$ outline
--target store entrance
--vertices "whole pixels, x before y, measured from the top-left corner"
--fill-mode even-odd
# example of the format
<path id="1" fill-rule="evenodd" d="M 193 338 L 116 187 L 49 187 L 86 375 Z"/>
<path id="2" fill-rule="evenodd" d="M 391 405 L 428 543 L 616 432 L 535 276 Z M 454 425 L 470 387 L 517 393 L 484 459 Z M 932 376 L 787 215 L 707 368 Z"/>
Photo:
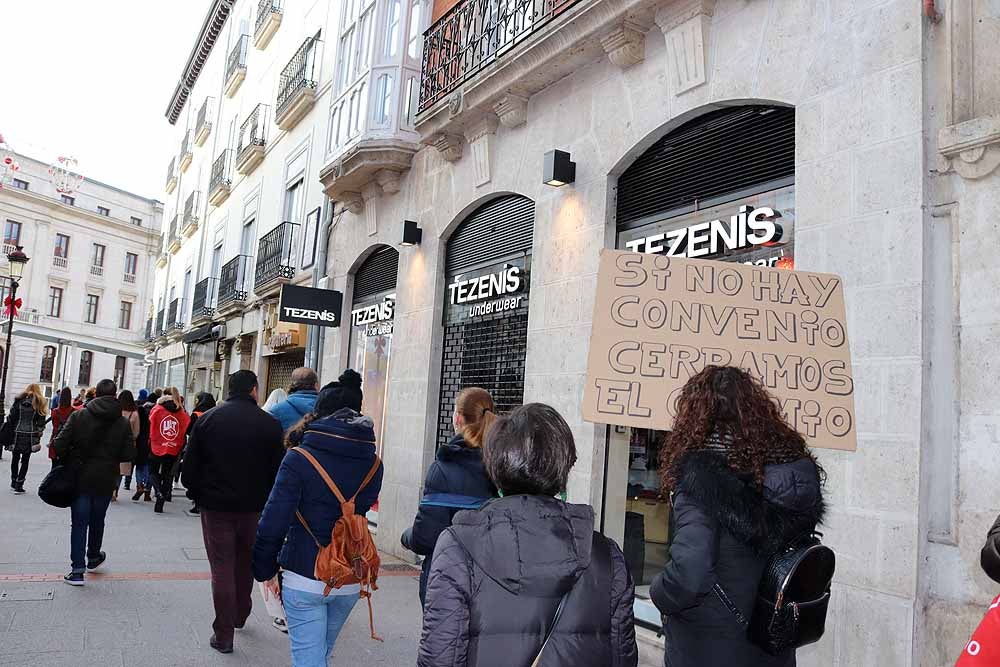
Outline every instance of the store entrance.
<path id="1" fill-rule="evenodd" d="M 669 496 L 661 490 L 659 475 L 659 456 L 667 432 L 647 429 L 630 429 L 626 430 L 629 444 L 623 550 L 636 587 L 636 598 L 648 602 L 650 585 L 657 574 L 661 572 L 669 560 L 670 522 L 670 507 Z"/>

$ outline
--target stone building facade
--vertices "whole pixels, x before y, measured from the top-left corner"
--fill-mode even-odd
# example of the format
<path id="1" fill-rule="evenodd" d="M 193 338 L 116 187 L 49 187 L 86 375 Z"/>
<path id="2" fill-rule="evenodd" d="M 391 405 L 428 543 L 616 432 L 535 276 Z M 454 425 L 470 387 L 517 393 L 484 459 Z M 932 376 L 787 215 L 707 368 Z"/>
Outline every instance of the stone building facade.
<path id="1" fill-rule="evenodd" d="M 324 209 L 318 235 L 320 271 L 285 278 L 342 292 L 343 325 L 307 334 L 325 382 L 349 365 L 364 373 L 367 411 L 376 415 L 386 473 L 376 519 L 379 548 L 406 557 L 397 539 L 416 513 L 425 471 L 445 433 L 455 388 L 476 382 L 497 394 L 502 408 L 529 400 L 551 403 L 565 415 L 576 437 L 579 458 L 569 481 L 569 500 L 593 505 L 600 529 L 624 545 L 640 589 L 636 608 L 644 664 L 662 663 L 657 614 L 643 597 L 648 574 L 667 557 L 669 510 L 653 479 L 659 435 L 586 423 L 580 415 L 599 251 L 632 243 L 648 251 L 672 232 L 736 214 L 741 206 L 774 205 L 783 235 L 762 247 L 731 243 L 714 258 L 836 273 L 844 279 L 854 370 L 858 451 L 820 451 L 831 499 L 825 539 L 839 554 L 828 636 L 801 653 L 801 665 L 951 665 L 994 592 L 976 562 L 981 541 L 1000 506 L 992 492 L 998 411 L 991 352 L 998 337 L 995 254 L 1000 195 L 1000 90 L 995 6 L 964 0 L 876 0 L 839 3 L 810 0 L 566 0 L 548 3 L 374 2 L 344 8 L 325 47 L 315 106 L 293 132 L 312 132 L 305 180 L 308 206 Z M 263 176 L 235 177 L 230 201 L 242 202 L 259 190 L 262 215 L 275 224 L 288 183 L 267 161 L 299 144 L 279 132 L 265 150 Z M 243 354 L 243 337 L 263 339 L 268 291 L 212 325 L 225 324 L 224 341 L 239 329 L 239 357 L 223 345 L 219 370 L 263 366 L 263 351 Z M 351 62 L 348 34 L 364 34 L 366 7 L 400 48 L 382 47 L 364 86 L 333 75 Z M 235 243 L 238 214 L 231 203 L 205 208 L 204 236 L 217 229 Z M 553 150 L 568 152 L 576 174 L 542 176 Z M 253 104 L 267 96 L 269 69 L 264 65 Z M 203 250 L 196 276 L 217 277 Z M 180 82 L 174 103 L 202 85 Z M 157 282 L 159 295 L 181 273 Z"/>
<path id="2" fill-rule="evenodd" d="M 27 156 L 15 156 L 21 167 L 0 192 L 0 221 L 4 226 L 3 264 L 6 270 L 7 254 L 20 244 L 29 258 L 17 294 L 23 305 L 15 321 L 7 380 L 7 397 L 20 393 L 28 383 L 39 383 L 48 397 L 68 385 L 75 394 L 104 378 L 114 378 L 120 387 L 138 390 L 145 381 L 143 326 L 152 281 L 155 252 L 158 245 L 162 203 L 86 178 L 72 194 L 58 193 L 45 163 Z M 5 277 L 2 298 L 9 293 Z"/>

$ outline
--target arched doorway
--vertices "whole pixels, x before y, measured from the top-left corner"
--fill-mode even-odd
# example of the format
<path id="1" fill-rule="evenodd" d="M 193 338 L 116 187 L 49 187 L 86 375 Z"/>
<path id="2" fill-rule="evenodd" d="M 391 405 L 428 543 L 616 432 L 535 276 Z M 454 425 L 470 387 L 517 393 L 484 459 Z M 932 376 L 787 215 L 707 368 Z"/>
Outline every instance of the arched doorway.
<path id="1" fill-rule="evenodd" d="M 616 249 L 791 268 L 794 264 L 793 250 L 795 218 L 794 174 L 795 154 L 795 109 L 787 107 L 763 105 L 742 105 L 713 110 L 674 128 L 649 146 L 620 174 L 616 194 Z M 638 621 L 657 627 L 662 619 L 649 598 L 649 585 L 669 559 L 670 505 L 661 488 L 658 472 L 660 451 L 667 433 L 660 431 L 630 428 L 623 434 L 609 432 L 611 463 L 606 463 L 606 498 L 625 498 L 624 507 L 609 500 L 603 512 L 607 524 L 624 525 L 623 550 L 636 587 L 635 614 Z M 757 209 L 770 209 L 767 219 L 774 224 L 774 232 L 769 239 L 748 232 L 750 219 L 764 214 Z"/>
<path id="2" fill-rule="evenodd" d="M 776 106 L 752 105 L 725 108 L 702 115 L 669 132 L 646 150 L 622 173 L 617 184 L 616 222 L 619 248 L 645 252 L 777 266 L 791 268 L 795 212 L 794 185 L 795 137 L 795 109 Z M 746 233 L 746 218 L 757 208 L 772 208 L 780 235 L 759 242 L 755 235 Z"/>
<path id="3" fill-rule="evenodd" d="M 520 195 L 505 195 L 482 204 L 466 217 L 446 242 L 446 290 L 444 308 L 445 329 L 439 409 L 438 445 L 446 443 L 453 433 L 452 416 L 455 400 L 461 388 L 479 386 L 491 392 L 499 412 L 509 411 L 523 402 L 528 316 L 529 281 L 534 220 L 534 201 Z"/>
<path id="4" fill-rule="evenodd" d="M 382 455 L 384 420 L 389 377 L 394 320 L 399 252 L 390 246 L 380 246 L 370 253 L 354 273 L 349 349 L 349 365 L 360 373 L 363 379 L 364 397 L 363 412 L 375 421 L 375 432 L 378 451 Z"/>

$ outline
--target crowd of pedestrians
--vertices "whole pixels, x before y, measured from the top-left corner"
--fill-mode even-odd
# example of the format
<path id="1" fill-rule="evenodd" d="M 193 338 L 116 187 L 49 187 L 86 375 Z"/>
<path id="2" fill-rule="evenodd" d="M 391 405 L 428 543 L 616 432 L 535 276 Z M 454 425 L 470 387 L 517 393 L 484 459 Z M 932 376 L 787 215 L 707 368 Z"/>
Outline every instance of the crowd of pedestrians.
<path id="1" fill-rule="evenodd" d="M 135 483 L 134 502 L 152 502 L 154 514 L 163 514 L 178 476 L 193 506 L 185 513 L 199 517 L 210 567 L 214 617 L 210 647 L 231 654 L 236 633 L 249 619 L 255 579 L 278 629 L 288 633 L 293 666 L 324 666 L 352 609 L 374 590 L 379 562 L 364 517 L 378 500 L 384 472 L 372 419 L 364 414 L 362 378 L 350 368 L 323 387 L 315 370 L 295 370 L 287 392 L 272 392 L 262 407 L 258 379 L 252 371 L 239 370 L 227 379 L 228 395 L 218 406 L 212 393 L 199 393 L 189 414 L 176 387 L 122 392 L 108 379 L 75 400 L 67 387 L 49 404 L 34 383 L 17 395 L 0 431 L 0 444 L 12 452 L 11 489 L 23 494 L 26 471 L 48 421 L 52 423 L 49 458 L 76 471 L 77 487 L 71 506 L 71 568 L 65 583 L 84 586 L 86 572 L 102 565 L 105 516 L 119 489 Z M 500 415 L 488 390 L 470 386 L 459 393 L 453 409 L 454 437 L 438 449 L 426 475 L 422 499 L 411 526 L 399 537 L 403 547 L 424 558 L 419 587 L 424 624 L 416 659 L 418 666 L 479 667 L 517 665 L 637 665 L 638 655 L 633 619 L 634 583 L 620 547 L 596 530 L 591 506 L 567 502 L 568 479 L 578 456 L 571 428 L 555 409 L 536 402 Z M 789 667 L 795 664 L 794 649 L 764 652 L 736 619 L 751 613 L 767 559 L 801 535 L 812 533 L 824 516 L 823 474 L 801 435 L 787 424 L 769 393 L 747 373 L 736 368 L 709 367 L 689 380 L 677 401 L 675 424 L 662 449 L 660 475 L 673 504 L 671 559 L 652 583 L 650 597 L 664 616 L 667 667 L 726 664 L 735 667 Z"/>

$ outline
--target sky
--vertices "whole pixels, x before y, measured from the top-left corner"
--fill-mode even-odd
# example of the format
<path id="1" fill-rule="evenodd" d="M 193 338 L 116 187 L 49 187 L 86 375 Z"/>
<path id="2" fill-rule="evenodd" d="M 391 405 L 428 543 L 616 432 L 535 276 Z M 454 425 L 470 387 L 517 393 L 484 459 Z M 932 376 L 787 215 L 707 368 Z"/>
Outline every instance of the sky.
<path id="1" fill-rule="evenodd" d="M 32 0 L 28 2 L 3 1 L 0 25 L 0 132 L 13 150 L 49 162 L 61 154 L 76 157 L 83 175 L 149 198 L 162 199 L 166 170 L 171 154 L 178 151 L 164 113 L 212 0 L 171 0 L 162 3 L 145 0 Z"/>

